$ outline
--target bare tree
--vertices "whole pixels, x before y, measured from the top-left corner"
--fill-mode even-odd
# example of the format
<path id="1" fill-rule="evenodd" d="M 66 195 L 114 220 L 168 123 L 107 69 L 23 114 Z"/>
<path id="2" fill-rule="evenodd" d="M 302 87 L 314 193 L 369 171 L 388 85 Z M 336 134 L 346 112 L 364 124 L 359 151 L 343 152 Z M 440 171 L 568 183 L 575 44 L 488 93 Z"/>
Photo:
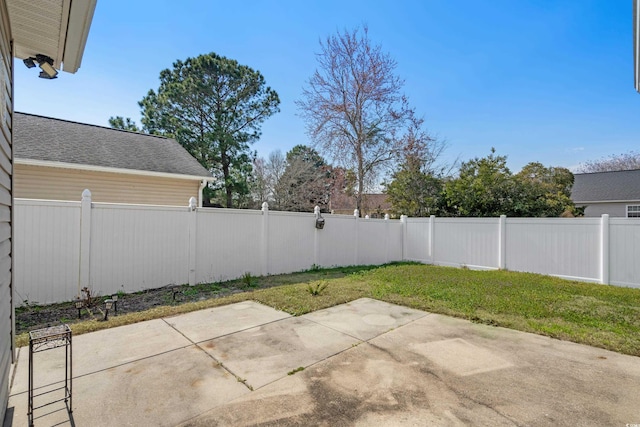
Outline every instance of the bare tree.
<path id="1" fill-rule="evenodd" d="M 315 145 L 335 161 L 355 172 L 357 182 L 356 195 L 356 207 L 360 209 L 367 184 L 375 183 L 375 178 L 382 167 L 392 162 L 401 140 L 398 136 L 411 112 L 406 99 L 401 91 L 404 82 L 394 74 L 396 62 L 377 45 L 372 45 L 368 35 L 368 30 L 365 26 L 361 31 L 357 29 L 330 36 L 321 44 L 321 52 L 317 55 L 318 67 L 303 90 L 303 97 L 297 103 L 301 116 L 306 120 L 308 133 Z"/>
<path id="2" fill-rule="evenodd" d="M 577 172 L 587 173 L 629 170 L 640 169 L 640 152 L 629 151 L 629 152 L 618 155 L 611 155 L 608 157 L 593 161 L 588 161 L 580 165 Z"/>

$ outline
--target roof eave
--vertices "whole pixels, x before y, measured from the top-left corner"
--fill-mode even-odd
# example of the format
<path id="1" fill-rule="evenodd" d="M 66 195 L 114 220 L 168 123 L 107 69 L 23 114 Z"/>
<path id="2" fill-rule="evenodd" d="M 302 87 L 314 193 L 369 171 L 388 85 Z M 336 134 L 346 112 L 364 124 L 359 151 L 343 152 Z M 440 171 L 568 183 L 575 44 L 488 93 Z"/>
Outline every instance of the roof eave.
<path id="1" fill-rule="evenodd" d="M 12 31 L 15 56 L 21 60 L 41 54 L 50 57 L 53 61 L 53 66 L 58 69 L 70 73 L 75 73 L 79 69 L 84 51 L 95 9 L 97 0 L 51 0 L 47 3 L 33 2 L 26 0 L 6 0 Z"/>
<path id="2" fill-rule="evenodd" d="M 64 48 L 64 52 L 62 60 L 63 64 L 63 71 L 71 73 L 75 73 L 80 67 L 88 36 L 96 5 L 96 0 L 86 0 L 82 1 L 74 0 L 71 5 Z"/>

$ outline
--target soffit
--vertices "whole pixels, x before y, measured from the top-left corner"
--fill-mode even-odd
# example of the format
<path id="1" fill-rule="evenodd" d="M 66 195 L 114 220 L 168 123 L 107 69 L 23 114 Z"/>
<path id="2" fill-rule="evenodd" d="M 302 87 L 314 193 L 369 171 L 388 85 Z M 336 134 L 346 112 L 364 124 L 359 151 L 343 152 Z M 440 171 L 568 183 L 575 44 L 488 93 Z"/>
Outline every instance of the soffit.
<path id="1" fill-rule="evenodd" d="M 96 0 L 6 0 L 14 43 L 14 55 L 18 58 L 23 59 L 41 54 L 51 57 L 54 61 L 54 67 L 72 73 L 76 72 L 80 65 L 82 56 L 96 4 Z"/>

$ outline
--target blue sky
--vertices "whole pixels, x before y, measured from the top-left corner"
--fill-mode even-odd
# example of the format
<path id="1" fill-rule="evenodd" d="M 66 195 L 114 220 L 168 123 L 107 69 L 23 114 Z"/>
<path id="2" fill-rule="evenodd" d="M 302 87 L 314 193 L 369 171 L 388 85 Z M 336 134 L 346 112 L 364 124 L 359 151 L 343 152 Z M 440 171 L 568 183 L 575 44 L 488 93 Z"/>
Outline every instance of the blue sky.
<path id="1" fill-rule="evenodd" d="M 316 68 L 315 53 L 319 51 L 319 40 L 338 31 L 368 24 L 371 39 L 398 61 L 397 74 L 405 80 L 405 93 L 431 133 L 449 142 L 445 160 L 486 156 L 494 146 L 499 154 L 508 156 L 508 166 L 515 172 L 532 160 L 551 166 L 575 167 L 579 163 L 640 148 L 640 96 L 633 88 L 631 0 L 538 0 L 308 1 L 139 1 L 99 0 L 79 73 L 73 75 L 61 72 L 57 80 L 38 79 L 36 69 L 29 70 L 17 60 L 15 70 L 15 110 L 106 126 L 111 115 L 129 116 L 139 123 L 140 111 L 137 102 L 151 89 L 157 89 L 159 72 L 178 60 L 214 51 L 260 71 L 281 97 L 281 111 L 263 124 L 262 137 L 253 147 L 263 157 L 276 148 L 285 152 L 296 144 L 309 144 L 302 119 L 296 116 L 295 104 L 305 83 Z"/>

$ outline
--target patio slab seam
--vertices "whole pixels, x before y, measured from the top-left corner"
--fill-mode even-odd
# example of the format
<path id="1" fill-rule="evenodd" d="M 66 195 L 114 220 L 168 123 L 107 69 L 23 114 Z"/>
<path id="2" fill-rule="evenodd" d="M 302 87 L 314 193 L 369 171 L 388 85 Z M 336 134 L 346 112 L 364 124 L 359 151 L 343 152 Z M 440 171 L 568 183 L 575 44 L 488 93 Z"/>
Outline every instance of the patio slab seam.
<path id="1" fill-rule="evenodd" d="M 139 358 L 137 359 L 110 366 L 97 370 L 73 376 L 73 380 L 80 378 L 86 377 L 113 369 L 142 361 L 173 352 L 178 351 L 194 346 L 194 344 L 189 344 L 184 346 L 175 348 Z M 58 384 L 64 383 L 64 379 L 47 384 L 36 387 L 34 387 L 34 391 L 46 388 Z M 18 396 L 28 393 L 28 389 L 23 391 L 17 392 L 9 395 L 9 397 Z M 17 368 L 17 361 L 15 365 Z"/>
<path id="2" fill-rule="evenodd" d="M 264 326 L 281 321 L 288 318 L 277 319 L 254 325 L 245 327 L 237 330 L 219 335 L 209 338 L 197 341 L 192 340 L 188 337 L 175 326 L 166 320 L 176 316 L 170 316 L 172 317 L 161 318 L 165 323 L 173 329 L 191 342 L 192 344 L 197 345 L 213 340 L 236 334 L 242 332 L 258 327 Z M 299 317 L 297 316 L 290 316 L 293 317 Z"/>

